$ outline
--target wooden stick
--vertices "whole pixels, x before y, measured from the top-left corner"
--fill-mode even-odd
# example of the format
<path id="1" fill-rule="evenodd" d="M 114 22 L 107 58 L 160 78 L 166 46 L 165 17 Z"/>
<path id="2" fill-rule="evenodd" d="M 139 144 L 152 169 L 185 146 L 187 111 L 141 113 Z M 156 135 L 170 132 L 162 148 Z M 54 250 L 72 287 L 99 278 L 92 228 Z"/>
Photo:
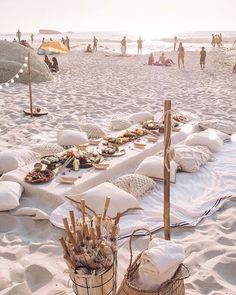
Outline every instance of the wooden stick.
<path id="1" fill-rule="evenodd" d="M 31 63 L 30 50 L 28 53 L 28 78 L 29 90 L 30 106 L 30 112 L 32 118 L 33 116 L 33 109 L 32 94 L 32 80 L 31 67 Z"/>
<path id="2" fill-rule="evenodd" d="M 115 219 L 114 225 L 115 224 L 116 226 L 119 222 L 121 215 L 118 211 L 116 218 Z"/>
<path id="3" fill-rule="evenodd" d="M 72 210 L 70 210 L 70 216 L 71 222 L 73 229 L 74 234 L 76 231 L 75 218 L 74 211 Z"/>
<path id="4" fill-rule="evenodd" d="M 76 252 L 77 250 L 77 245 L 75 239 L 72 234 L 69 228 L 69 226 L 67 218 L 63 218 L 63 223 L 68 236 L 70 241 L 75 249 Z"/>
<path id="5" fill-rule="evenodd" d="M 82 226 L 84 226 L 85 222 L 85 200 L 83 199 L 81 199 L 81 206 L 82 220 Z"/>
<path id="6" fill-rule="evenodd" d="M 96 246 L 95 241 L 95 231 L 93 227 L 92 226 L 89 230 L 90 232 L 90 236 L 92 240 L 93 244 L 93 248 L 94 247 Z"/>
<path id="7" fill-rule="evenodd" d="M 166 240 L 170 240 L 170 163 L 168 154 L 171 140 L 171 132 L 172 126 L 171 109 L 171 100 L 165 100 L 164 105 L 164 217 L 163 215 L 164 223 L 164 236 Z"/>
<path id="8" fill-rule="evenodd" d="M 110 197 L 106 197 L 104 208 L 103 219 L 104 220 L 106 216 L 108 208 L 110 203 L 110 199 L 112 199 Z"/>
<path id="9" fill-rule="evenodd" d="M 63 237 L 59 239 L 60 242 L 63 249 L 64 249 L 65 255 L 68 255 L 68 250 L 67 246 Z"/>

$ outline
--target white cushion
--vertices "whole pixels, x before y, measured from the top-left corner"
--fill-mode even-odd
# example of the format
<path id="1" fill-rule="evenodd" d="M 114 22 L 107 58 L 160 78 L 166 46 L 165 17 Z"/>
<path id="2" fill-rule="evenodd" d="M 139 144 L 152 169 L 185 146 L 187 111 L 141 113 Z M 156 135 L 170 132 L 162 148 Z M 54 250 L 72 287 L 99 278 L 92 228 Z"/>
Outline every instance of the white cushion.
<path id="1" fill-rule="evenodd" d="M 72 130 L 60 130 L 62 131 L 58 131 L 57 140 L 58 144 L 62 146 L 71 145 L 79 145 L 88 143 L 88 138 L 86 133 L 84 132 Z"/>
<path id="2" fill-rule="evenodd" d="M 140 112 L 132 114 L 129 118 L 129 121 L 135 124 L 138 123 L 142 123 L 148 120 L 150 120 L 154 119 L 154 115 L 149 112 L 145 111 L 141 112 Z"/>
<path id="3" fill-rule="evenodd" d="M 24 189 L 19 183 L 8 181 L 1 181 L 0 184 L 0 211 L 4 211 L 13 209 L 19 206 L 19 200 L 21 196 Z"/>
<path id="4" fill-rule="evenodd" d="M 131 126 L 131 125 L 130 121 L 129 121 L 125 119 L 121 119 L 115 118 L 116 119 L 112 119 L 110 123 L 110 129 L 116 131 L 123 130 Z"/>
<path id="5" fill-rule="evenodd" d="M 210 134 L 201 132 L 199 133 L 190 134 L 186 139 L 184 143 L 187 145 L 201 145 L 206 146 L 211 150 L 209 151 L 215 152 L 219 151 L 223 145 L 223 141 L 222 140 L 219 136 L 215 134 L 213 136 Z"/>
<path id="6" fill-rule="evenodd" d="M 40 154 L 40 156 L 44 156 L 53 155 L 59 153 L 61 153 L 65 150 L 62 147 L 57 144 L 51 143 L 44 142 L 46 143 L 36 144 L 32 146 L 31 145 L 31 150 L 35 152 Z"/>
<path id="7" fill-rule="evenodd" d="M 200 122 L 199 125 L 201 127 L 204 129 L 210 128 L 215 129 L 228 134 L 230 135 L 234 133 L 236 133 L 236 124 L 228 120 L 210 119 L 212 120 L 205 120 Z"/>
<path id="8" fill-rule="evenodd" d="M 207 129 L 203 131 L 202 132 L 202 133 L 207 134 L 211 137 L 214 137 L 215 134 L 219 136 L 223 141 L 229 140 L 230 138 L 231 137 L 227 134 L 218 130 L 210 128 Z"/>
<path id="9" fill-rule="evenodd" d="M 137 199 L 130 194 L 120 189 L 111 183 L 105 182 L 79 195 L 73 196 L 68 196 L 68 198 L 73 200 L 77 202 L 81 202 L 81 199 L 85 199 L 86 206 L 98 214 L 103 214 L 104 206 L 105 201 L 106 197 L 111 197 L 110 205 L 106 214 L 112 218 L 114 218 L 118 213 L 123 213 L 127 211 L 127 210 L 140 208 Z M 92 213 L 89 210 L 88 213 Z"/>
<path id="10" fill-rule="evenodd" d="M 92 138 L 102 138 L 106 135 L 104 131 L 98 126 L 94 124 L 88 123 L 84 123 L 86 124 L 80 124 L 80 127 L 81 131 L 86 132 L 89 139 Z"/>
<path id="11" fill-rule="evenodd" d="M 190 173 L 198 171 L 202 165 L 203 165 L 208 161 L 212 159 L 212 154 L 208 148 L 204 146 L 194 146 L 180 145 L 176 145 L 175 148 L 175 155 L 174 159 L 177 164 L 181 167 L 181 171 L 188 172 Z"/>
<path id="12" fill-rule="evenodd" d="M 38 159 L 40 156 L 39 154 L 27 149 L 9 149 L 4 151 L 0 152 L 0 175 L 7 172 L 14 170 L 18 168 L 26 165 L 33 162 L 33 161 Z"/>
<path id="13" fill-rule="evenodd" d="M 156 183 L 150 178 L 143 175 L 135 174 L 126 174 L 112 181 L 112 183 L 121 189 L 124 190 L 129 193 L 138 198 L 141 197 L 152 190 L 153 190 L 156 185 Z"/>
<path id="14" fill-rule="evenodd" d="M 159 179 L 164 179 L 164 158 L 160 156 L 150 156 L 152 157 L 148 157 L 142 161 L 136 170 L 135 173 Z M 176 173 L 177 168 L 178 168 L 177 164 L 173 161 L 171 161 L 170 164 L 170 181 L 174 183 L 175 183 Z"/>

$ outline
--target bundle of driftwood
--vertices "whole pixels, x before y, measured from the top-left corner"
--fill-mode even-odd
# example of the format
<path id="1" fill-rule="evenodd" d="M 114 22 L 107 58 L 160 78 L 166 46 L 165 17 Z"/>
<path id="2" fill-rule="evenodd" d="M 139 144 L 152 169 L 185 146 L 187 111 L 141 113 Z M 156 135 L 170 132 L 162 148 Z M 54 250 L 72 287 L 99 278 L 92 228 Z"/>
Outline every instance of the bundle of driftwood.
<path id="1" fill-rule="evenodd" d="M 85 200 L 81 200 L 80 207 L 82 215 L 80 219 L 75 219 L 74 211 L 70 211 L 70 223 L 66 217 L 63 220 L 66 235 L 60 239 L 61 244 L 64 251 L 64 258 L 67 264 L 74 286 L 75 293 L 77 294 L 91 294 L 91 288 L 102 290 L 101 292 L 97 290 L 95 294 L 105 294 L 103 285 L 109 283 L 104 289 L 112 289 L 106 294 L 114 294 L 110 292 L 113 288 L 115 293 L 116 279 L 116 266 L 117 238 L 119 229 L 118 225 L 120 218 L 119 212 L 114 220 L 107 216 L 107 212 L 111 198 L 107 197 L 105 202 L 104 209 L 104 213 L 101 215 L 96 215 L 92 218 L 85 216 Z M 101 277 L 101 282 L 98 283 L 98 277 Z M 87 293 L 86 290 L 78 290 L 81 289 L 87 289 Z"/>

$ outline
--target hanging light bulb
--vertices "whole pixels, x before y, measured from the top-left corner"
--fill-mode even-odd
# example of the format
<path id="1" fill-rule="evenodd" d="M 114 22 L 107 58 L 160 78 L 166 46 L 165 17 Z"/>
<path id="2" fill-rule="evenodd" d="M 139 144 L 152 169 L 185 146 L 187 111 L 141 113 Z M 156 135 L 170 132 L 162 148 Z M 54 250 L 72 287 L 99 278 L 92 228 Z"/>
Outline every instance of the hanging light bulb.
<path id="1" fill-rule="evenodd" d="M 24 62 L 23 67 L 25 67 L 26 69 L 27 65 L 26 62 L 25 64 Z"/>
<path id="2" fill-rule="evenodd" d="M 15 78 L 18 79 L 19 77 L 18 73 L 17 75 L 16 73 Z"/>
<path id="3" fill-rule="evenodd" d="M 3 88 L 0 84 L 0 90 L 3 89 Z"/>
<path id="4" fill-rule="evenodd" d="M 18 72 L 23 73 L 23 69 L 19 69 L 21 70 Z"/>
<path id="5" fill-rule="evenodd" d="M 25 57 L 25 61 L 28 61 L 28 57 Z"/>
<path id="6" fill-rule="evenodd" d="M 13 83 L 15 82 L 14 79 L 11 79 L 10 82 Z"/>
<path id="7" fill-rule="evenodd" d="M 4 84 L 6 85 L 4 86 L 9 87 L 10 84 L 8 82 Z"/>

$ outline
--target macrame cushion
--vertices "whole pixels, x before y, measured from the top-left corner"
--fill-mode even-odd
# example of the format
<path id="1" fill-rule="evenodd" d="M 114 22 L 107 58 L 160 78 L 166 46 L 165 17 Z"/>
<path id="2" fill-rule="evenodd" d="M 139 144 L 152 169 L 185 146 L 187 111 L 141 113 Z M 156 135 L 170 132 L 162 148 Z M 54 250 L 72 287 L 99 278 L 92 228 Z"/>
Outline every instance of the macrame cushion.
<path id="1" fill-rule="evenodd" d="M 59 130 L 57 136 L 57 143 L 62 146 L 71 145 L 80 145 L 87 144 L 88 142 L 88 138 L 86 133 L 75 130 Z"/>
<path id="2" fill-rule="evenodd" d="M 40 144 L 36 144 L 31 147 L 31 150 L 39 154 L 43 157 L 45 156 L 52 155 L 60 153 L 61 153 L 65 150 L 62 147 L 57 144 L 51 143 L 42 143 Z"/>
<path id="3" fill-rule="evenodd" d="M 149 157 L 148 157 L 142 161 L 136 170 L 135 173 L 140 174 L 145 176 L 154 178 L 162 180 L 164 179 L 164 168 L 163 170 L 164 164 L 164 158 L 160 156 L 151 156 Z M 174 161 L 171 161 L 170 164 L 170 181 L 173 183 L 175 183 L 176 175 L 176 173 L 178 166 Z"/>
<path id="4" fill-rule="evenodd" d="M 213 136 L 217 135 L 224 141 L 226 141 L 230 139 L 230 136 L 227 134 L 218 130 L 210 128 L 207 129 L 203 131 L 202 132 L 202 133 L 207 134 L 211 137 L 215 137 Z"/>
<path id="5" fill-rule="evenodd" d="M 40 154 L 36 153 L 33 151 L 26 149 L 10 149 L 0 152 L 0 175 L 24 166 L 31 163 L 40 158 Z"/>
<path id="6" fill-rule="evenodd" d="M 111 182 L 119 188 L 131 194 L 137 198 L 139 198 L 143 196 L 148 192 L 149 192 L 155 188 L 156 184 L 151 178 L 142 175 L 136 174 L 128 174 L 120 177 Z"/>
<path id="7" fill-rule="evenodd" d="M 196 145 L 200 145 L 207 146 L 210 150 L 211 152 L 215 152 L 219 151 L 222 147 L 223 146 L 223 142 L 221 138 L 217 135 L 211 136 L 210 135 L 206 133 L 201 132 L 199 133 L 190 134 L 186 139 L 184 143 L 185 143 L 185 145 L 193 146 Z"/>
<path id="8" fill-rule="evenodd" d="M 129 121 L 132 123 L 136 124 L 138 123 L 142 123 L 146 121 L 154 119 L 154 115 L 149 112 L 145 111 L 141 112 L 140 112 L 132 114 L 129 118 Z"/>
<path id="9" fill-rule="evenodd" d="M 175 148 L 175 157 L 174 159 L 181 169 L 181 171 L 192 173 L 198 171 L 202 165 L 206 164 L 208 160 L 209 161 L 213 159 L 213 156 L 209 149 L 205 146 L 194 146 L 180 145 L 176 145 Z"/>
<path id="10" fill-rule="evenodd" d="M 131 126 L 131 125 L 130 121 L 129 121 L 125 119 L 121 119 L 115 118 L 117 119 L 112 119 L 110 123 L 110 129 L 114 131 L 124 130 L 125 129 Z"/>
<path id="11" fill-rule="evenodd" d="M 89 139 L 92 138 L 102 138 L 106 135 L 104 131 L 98 126 L 94 124 L 88 123 L 84 123 L 86 124 L 80 124 L 80 127 L 81 131 L 86 132 Z"/>
<path id="12" fill-rule="evenodd" d="M 205 120 L 200 122 L 199 125 L 201 128 L 206 129 L 210 128 L 215 129 L 230 135 L 234 133 L 236 133 L 236 124 L 228 120 L 210 119 L 212 120 Z"/>

